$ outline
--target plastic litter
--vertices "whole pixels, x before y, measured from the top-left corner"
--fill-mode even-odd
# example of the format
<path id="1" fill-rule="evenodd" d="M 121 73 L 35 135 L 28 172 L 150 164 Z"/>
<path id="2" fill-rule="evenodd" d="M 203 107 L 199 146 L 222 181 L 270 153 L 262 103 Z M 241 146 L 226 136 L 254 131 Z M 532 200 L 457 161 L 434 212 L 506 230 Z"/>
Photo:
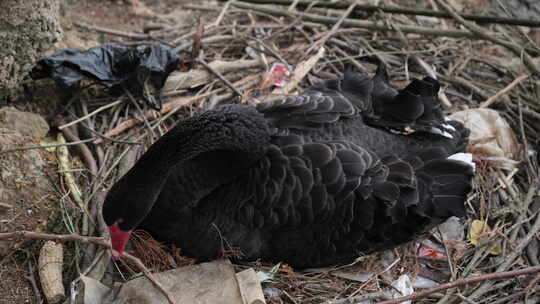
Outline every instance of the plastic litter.
<path id="1" fill-rule="evenodd" d="M 280 62 L 274 62 L 271 67 L 270 70 L 265 73 L 262 83 L 261 88 L 266 88 L 274 86 L 281 88 L 285 86 L 289 81 L 292 74 L 289 66 L 284 63 Z"/>
<path id="2" fill-rule="evenodd" d="M 424 288 L 431 288 L 439 285 L 440 284 L 430 279 L 420 276 L 416 276 L 413 281 L 412 283 L 412 287 L 415 288 L 421 289 Z"/>
<path id="3" fill-rule="evenodd" d="M 161 97 L 162 89 L 169 74 L 176 69 L 181 60 L 171 47 L 161 44 L 142 44 L 129 46 L 117 44 L 107 44 L 85 50 L 70 48 L 61 50 L 48 57 L 39 60 L 29 75 L 34 79 L 38 79 L 50 77 L 54 79 L 61 88 L 73 88 L 79 85 L 82 80 L 96 81 L 108 88 L 111 95 L 119 96 L 124 93 L 124 87 L 135 97 L 141 97 L 152 107 L 157 110 L 161 109 L 162 102 Z"/>
<path id="4" fill-rule="evenodd" d="M 410 294 L 414 293 L 414 289 L 412 286 L 411 280 L 409 276 L 405 274 L 406 275 L 402 275 L 396 280 L 391 284 L 394 289 L 390 290 L 391 298 L 397 298 L 410 295 Z M 407 301 L 402 302 L 402 303 L 407 304 L 411 304 L 411 300 Z"/>
<path id="5" fill-rule="evenodd" d="M 496 110 L 486 109 L 471 109 L 453 113 L 450 117 L 455 120 L 463 122 L 465 126 L 471 130 L 470 141 L 467 151 L 487 162 L 493 167 L 512 171 L 519 163 L 519 153 L 521 148 L 511 128 L 504 118 Z"/>

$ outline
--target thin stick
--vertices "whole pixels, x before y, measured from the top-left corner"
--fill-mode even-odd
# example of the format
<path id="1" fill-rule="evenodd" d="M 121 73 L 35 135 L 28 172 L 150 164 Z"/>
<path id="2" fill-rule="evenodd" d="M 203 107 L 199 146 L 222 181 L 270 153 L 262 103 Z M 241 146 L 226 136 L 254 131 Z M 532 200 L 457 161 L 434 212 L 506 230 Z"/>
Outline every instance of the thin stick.
<path id="1" fill-rule="evenodd" d="M 170 96 L 173 94 L 178 95 L 175 91 L 183 89 L 190 89 L 210 82 L 216 78 L 211 73 L 205 69 L 195 69 L 188 72 L 176 72 L 169 76 L 163 89 L 166 96 Z M 259 68 L 264 67 L 264 62 L 260 59 L 250 59 L 246 60 L 241 60 L 229 61 L 215 60 L 207 64 L 210 66 L 216 71 L 222 74 L 230 73 L 231 72 L 244 71 L 248 69 Z M 271 63 L 275 60 L 271 58 L 267 63 Z"/>
<path id="2" fill-rule="evenodd" d="M 441 0 L 435 0 L 438 4 L 444 8 L 454 19 L 464 26 L 471 32 L 475 34 L 477 38 L 481 38 L 487 40 L 505 47 L 511 51 L 517 56 L 521 58 L 524 64 L 530 71 L 536 75 L 540 75 L 540 71 L 530 56 L 525 50 L 525 49 L 516 44 L 497 38 L 493 33 L 486 30 L 472 23 L 465 20 L 448 5 L 445 1 Z"/>
<path id="3" fill-rule="evenodd" d="M 140 142 L 134 141 L 122 140 L 114 139 L 98 132 L 89 128 L 87 128 L 88 131 L 94 134 L 98 137 L 100 137 L 96 140 L 107 141 L 109 141 L 115 143 L 125 144 L 134 145 L 142 145 L 142 143 Z"/>
<path id="4" fill-rule="evenodd" d="M 210 95 L 216 93 L 217 90 L 215 90 L 204 94 L 198 95 L 191 97 L 185 97 L 177 98 L 163 105 L 162 109 L 158 112 L 154 110 L 149 110 L 144 113 L 145 118 L 151 118 L 158 115 L 158 113 L 162 115 L 182 106 L 189 104 L 195 101 Z M 119 134 L 124 132 L 132 127 L 142 123 L 142 121 L 138 119 L 130 119 L 121 123 L 111 130 L 106 132 L 103 136 L 110 137 L 115 136 Z M 94 140 L 94 144 L 100 144 L 106 140 L 99 138 Z"/>
<path id="5" fill-rule="evenodd" d="M 13 148 L 2 150 L 1 149 L 0 154 L 12 152 L 28 150 L 37 149 L 43 149 L 61 147 L 65 146 L 78 145 L 78 144 L 90 142 L 95 140 L 95 138 L 90 138 L 88 139 L 71 142 L 54 144 L 42 145 L 38 145 L 22 147 Z"/>
<path id="6" fill-rule="evenodd" d="M 190 67 L 193 68 L 196 60 L 200 55 L 201 47 L 201 41 L 204 34 L 204 31 L 205 27 L 202 18 L 199 18 L 199 23 L 198 23 L 196 32 L 193 35 L 192 41 L 191 60 Z"/>
<path id="7" fill-rule="evenodd" d="M 133 33 L 125 32 L 117 30 L 106 28 L 88 24 L 78 21 L 74 21 L 74 24 L 80 27 L 81 27 L 99 32 L 117 36 L 122 37 L 130 38 L 131 39 L 142 40 L 154 38 L 152 36 L 147 34 Z"/>
<path id="8" fill-rule="evenodd" d="M 131 101 L 133 105 L 134 105 L 141 116 L 141 119 L 150 132 L 153 137 L 153 138 L 157 138 L 157 136 L 154 131 L 151 127 L 145 114 L 141 107 L 139 105 L 137 101 L 132 95 L 126 87 L 124 87 L 125 94 L 126 94 Z"/>
<path id="9" fill-rule="evenodd" d="M 60 126 L 59 125 L 58 129 L 62 130 L 68 127 L 83 121 L 89 118 L 102 111 L 117 105 L 124 101 L 120 100 L 116 101 L 101 107 L 86 115 L 78 119 Z"/>
<path id="10" fill-rule="evenodd" d="M 144 274 L 147 278 L 147 279 L 151 281 L 157 289 L 161 291 L 161 292 L 167 299 L 170 304 L 174 304 L 176 303 L 173 298 L 170 294 L 156 278 L 141 261 L 141 260 L 134 256 L 128 253 L 124 253 L 124 256 L 133 262 Z"/>
<path id="11" fill-rule="evenodd" d="M 232 35 L 219 35 L 217 36 L 212 36 L 201 39 L 201 43 L 204 45 L 205 44 L 215 43 L 226 42 L 230 42 L 230 41 L 235 39 L 236 37 Z M 191 47 L 192 45 L 193 44 L 188 42 L 181 45 L 175 48 L 175 52 L 180 52 L 185 50 Z"/>
<path id="12" fill-rule="evenodd" d="M 214 94 L 219 93 L 225 90 L 224 88 L 220 88 L 201 94 L 188 97 L 180 97 L 172 100 L 164 104 L 160 112 L 154 110 L 150 110 L 145 112 L 145 116 L 148 118 L 153 118 L 159 115 L 166 115 L 161 118 L 165 118 L 179 110 L 181 108 L 199 100 L 205 98 Z M 132 127 L 141 123 L 141 121 L 137 119 L 130 119 L 121 123 L 111 130 L 106 132 L 105 135 L 107 137 L 111 137 L 119 134 L 124 132 Z M 260 75 L 256 74 L 252 74 L 234 83 L 234 85 L 241 85 L 247 82 L 252 81 Z M 99 138 L 94 141 L 95 145 L 104 142 L 103 138 Z"/>
<path id="13" fill-rule="evenodd" d="M 86 244 L 94 244 L 108 248 L 112 248 L 108 240 L 102 237 L 97 237 L 83 236 L 76 234 L 51 234 L 41 233 L 30 231 L 13 231 L 15 232 L 0 233 L 0 240 L 16 241 L 19 240 L 49 240 L 63 242 L 69 241 L 73 241 Z"/>
<path id="14" fill-rule="evenodd" d="M 242 96 L 242 93 L 228 80 L 218 71 L 214 69 L 200 57 L 196 60 L 200 63 L 207 69 L 216 76 L 228 87 L 238 96 Z"/>
<path id="15" fill-rule="evenodd" d="M 383 297 L 384 296 L 386 296 L 387 292 L 385 291 L 379 291 L 371 293 L 357 296 L 344 298 L 344 299 L 333 300 L 325 302 L 323 303 L 326 304 L 352 304 L 359 303 L 365 301 Z"/>
<path id="16" fill-rule="evenodd" d="M 404 33 L 412 33 L 424 35 L 449 37 L 458 38 L 478 38 L 476 35 L 467 31 L 459 30 L 440 30 L 432 28 L 416 26 L 396 25 L 393 27 L 389 27 L 383 24 L 379 23 L 361 20 L 346 18 L 343 22 L 343 26 L 362 28 L 372 30 L 395 32 L 398 28 Z M 299 18 L 305 21 L 309 21 L 329 25 L 333 25 L 340 19 L 335 17 L 330 17 L 307 13 L 293 12 L 288 11 L 266 6 L 255 5 L 243 2 L 236 2 L 231 4 L 239 8 L 263 12 L 270 15 L 279 16 L 287 16 L 293 18 Z"/>
<path id="17" fill-rule="evenodd" d="M 409 8 L 386 4 L 380 5 L 358 4 L 356 10 L 360 12 L 368 12 L 373 13 L 380 12 L 410 15 L 414 15 L 429 16 L 443 18 L 452 18 L 452 16 L 445 12 L 416 8 Z M 346 9 L 349 4 L 343 1 L 335 1 L 291 0 L 241 0 L 247 2 L 263 4 L 282 5 L 291 5 L 294 1 L 298 7 L 305 7 L 309 6 L 316 7 L 320 7 L 336 9 Z M 485 16 L 466 14 L 460 14 L 460 16 L 467 20 L 475 21 L 481 23 L 490 23 L 514 25 L 533 27 L 540 27 L 540 21 L 534 20 L 518 19 L 505 17 L 491 16 Z"/>
<path id="18" fill-rule="evenodd" d="M 353 2 L 348 8 L 338 21 L 337 21 L 329 32 L 323 37 L 315 43 L 310 47 L 309 47 L 304 56 L 306 56 L 314 49 L 319 45 L 324 46 L 324 45 L 329 38 L 336 34 L 336 33 L 343 22 L 350 14 L 357 4 Z"/>
<path id="19" fill-rule="evenodd" d="M 29 273 L 27 276 L 25 276 L 30 282 L 34 290 L 35 295 L 38 299 L 39 304 L 40 303 L 44 300 L 42 300 L 42 296 L 40 290 L 37 285 L 35 278 L 36 274 L 37 276 L 39 274 L 35 271 L 33 269 L 32 259 L 29 259 L 28 263 Z"/>
<path id="20" fill-rule="evenodd" d="M 71 164 L 69 158 L 69 150 L 65 147 L 60 147 L 56 150 L 56 154 L 58 162 L 58 167 L 60 171 L 69 190 L 69 194 L 81 209 L 83 212 L 87 213 L 87 208 L 82 197 L 82 193 L 76 180 L 71 170 Z M 65 143 L 65 139 L 61 133 L 57 133 L 57 141 L 61 143 Z M 83 231 L 83 234 L 86 234 L 86 231 Z"/>
<path id="21" fill-rule="evenodd" d="M 98 169 L 96 161 L 87 145 L 84 144 L 84 143 L 80 143 L 76 145 L 78 149 L 92 176 L 93 177 L 97 176 Z M 71 142 L 77 142 L 81 140 L 69 130 L 71 129 L 65 129 L 61 131 L 64 134 L 65 138 Z"/>
<path id="22" fill-rule="evenodd" d="M 229 8 L 231 3 L 237 1 L 235 0 L 229 0 L 224 6 L 221 11 L 217 18 L 216 19 L 210 26 L 214 27 L 215 26 L 219 26 L 225 14 Z"/>
<path id="23" fill-rule="evenodd" d="M 102 237 L 93 237 L 83 236 L 76 234 L 49 234 L 30 231 L 13 231 L 15 232 L 0 233 L 0 240 L 7 240 L 11 241 L 24 240 L 51 240 L 61 242 L 72 241 L 87 244 L 94 244 L 105 247 L 110 249 L 111 247 L 110 241 Z M 123 256 L 134 263 L 155 286 L 158 289 L 162 292 L 167 299 L 169 303 L 174 304 L 175 302 L 169 293 L 164 288 L 161 284 L 145 266 L 139 259 L 127 253 Z"/>
<path id="24" fill-rule="evenodd" d="M 540 271 L 540 266 L 533 267 L 529 267 L 524 269 L 504 272 L 499 272 L 482 275 L 470 278 L 462 279 L 447 283 L 415 293 L 407 296 L 389 300 L 380 302 L 376 304 L 394 304 L 399 303 L 410 300 L 421 298 L 433 293 L 455 287 L 470 284 L 489 280 L 493 280 L 517 277 L 518 276 L 539 273 Z"/>
<path id="25" fill-rule="evenodd" d="M 503 95 L 507 93 L 524 80 L 529 77 L 528 75 L 524 74 L 515 79 L 509 84 L 504 88 L 489 98 L 480 105 L 479 108 L 484 108 L 488 107 L 501 97 Z"/>

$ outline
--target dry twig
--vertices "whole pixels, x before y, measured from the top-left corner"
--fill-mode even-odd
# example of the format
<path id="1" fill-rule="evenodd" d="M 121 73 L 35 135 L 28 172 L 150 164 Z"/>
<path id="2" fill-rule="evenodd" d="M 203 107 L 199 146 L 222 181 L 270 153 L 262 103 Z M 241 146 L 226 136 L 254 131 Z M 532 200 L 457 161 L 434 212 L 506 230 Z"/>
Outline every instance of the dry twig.
<path id="1" fill-rule="evenodd" d="M 511 90 L 517 85 L 527 78 L 529 76 L 525 74 L 518 77 L 504 88 L 488 99 L 482 103 L 479 107 L 480 108 L 484 108 L 488 107 L 492 104 L 502 96 L 506 94 Z"/>
<path id="2" fill-rule="evenodd" d="M 0 154 L 12 152 L 29 150 L 38 149 L 44 149 L 62 147 L 67 146 L 78 145 L 78 144 L 90 142 L 95 140 L 95 138 L 92 138 L 88 139 L 71 142 L 61 143 L 54 144 L 40 145 L 38 145 L 21 147 L 11 148 L 3 150 L 0 150 Z"/>
<path id="3" fill-rule="evenodd" d="M 343 26 L 361 28 L 370 30 L 387 31 L 394 32 L 398 29 L 405 33 L 412 33 L 431 36 L 438 36 L 458 38 L 473 38 L 476 36 L 470 32 L 459 30 L 441 30 L 425 27 L 418 26 L 398 25 L 391 27 L 389 27 L 380 23 L 347 18 L 343 20 Z M 231 4 L 239 8 L 263 12 L 275 16 L 288 16 L 294 18 L 299 18 L 306 21 L 321 23 L 321 24 L 334 25 L 341 18 L 330 17 L 307 13 L 291 12 L 287 10 L 283 10 L 272 7 L 257 5 L 241 2 L 236 2 Z"/>
<path id="4" fill-rule="evenodd" d="M 192 70 L 188 72 L 184 72 L 174 73 L 168 78 L 164 88 L 165 95 L 169 95 L 171 91 L 175 91 L 181 89 L 188 89 L 203 85 L 209 82 L 214 78 L 212 73 L 206 70 L 196 69 L 198 70 Z M 223 74 L 231 72 L 236 72 L 259 67 L 259 68 L 264 66 L 262 60 L 258 59 L 252 60 L 244 60 L 228 61 L 216 60 L 207 64 L 214 71 L 223 75 Z M 270 64 L 274 60 L 269 60 Z"/>
<path id="5" fill-rule="evenodd" d="M 74 24 L 80 27 L 81 27 L 103 33 L 132 39 L 141 40 L 151 39 L 152 37 L 153 36 L 147 34 L 133 33 L 116 30 L 93 25 L 84 23 L 79 21 L 74 21 Z"/>
<path id="6" fill-rule="evenodd" d="M 163 115 L 181 107 L 192 103 L 203 98 L 215 93 L 217 91 L 213 91 L 207 93 L 198 95 L 191 97 L 183 97 L 177 98 L 163 105 L 162 109 L 158 112 L 155 110 L 149 110 L 143 113 L 146 119 L 155 118 L 158 114 Z M 121 123 L 117 126 L 111 130 L 106 132 L 105 135 L 107 137 L 112 137 L 122 133 L 131 128 L 142 123 L 144 121 L 137 119 L 133 118 L 125 121 Z M 99 144 L 104 142 L 104 139 L 100 138 L 94 140 L 94 144 Z"/>
<path id="7" fill-rule="evenodd" d="M 505 47 L 514 53 L 514 54 L 522 59 L 526 67 L 535 75 L 540 76 L 540 70 L 527 52 L 523 48 L 518 45 L 508 41 L 497 38 L 495 34 L 488 31 L 472 23 L 465 20 L 457 13 L 446 3 L 442 0 L 435 0 L 438 4 L 442 6 L 447 12 L 451 14 L 453 18 L 468 29 L 478 37 L 492 42 Z"/>
<path id="8" fill-rule="evenodd" d="M 198 62 L 200 63 L 217 77 L 228 87 L 238 96 L 242 96 L 242 93 L 229 81 L 218 71 L 206 62 L 203 58 L 199 57 Z"/>
<path id="9" fill-rule="evenodd" d="M 324 45 L 329 38 L 336 34 L 336 33 L 343 22 L 350 14 L 356 6 L 358 4 L 354 3 L 353 2 L 343 14 L 341 18 L 335 23 L 331 30 L 315 43 L 310 47 L 308 49 L 305 53 L 306 57 L 311 51 L 312 50 L 319 46 L 324 46 Z"/>
<path id="10" fill-rule="evenodd" d="M 372 13 L 381 12 L 399 14 L 426 16 L 442 18 L 453 18 L 450 14 L 444 12 L 418 8 L 414 8 L 402 7 L 385 3 L 384 5 L 357 4 L 355 11 Z M 308 6 L 324 8 L 341 9 L 346 9 L 349 5 L 348 3 L 341 1 L 326 1 L 298 0 L 242 0 L 243 2 L 247 2 L 263 4 L 282 5 L 292 5 L 304 8 Z M 475 21 L 481 23 L 490 23 L 514 25 L 536 27 L 540 27 L 540 21 L 523 19 L 493 16 L 486 16 L 466 14 L 460 14 L 460 16 L 467 20 Z"/>
<path id="11" fill-rule="evenodd" d="M 411 295 L 394 299 L 379 302 L 376 304 L 394 304 L 399 303 L 410 300 L 421 298 L 433 293 L 455 287 L 489 280 L 493 280 L 517 277 L 517 276 L 533 274 L 540 272 L 540 266 L 536 266 L 523 269 L 511 271 L 503 272 L 499 272 L 482 275 L 470 278 L 462 279 L 451 282 L 427 289 L 423 291 L 411 294 Z"/>
<path id="12" fill-rule="evenodd" d="M 79 138 L 72 133 L 69 128 L 67 128 L 62 130 L 62 132 L 67 139 L 71 142 L 80 142 L 76 146 L 78 148 L 81 155 L 81 156 L 93 177 L 97 176 L 98 169 L 96 161 L 87 145 L 83 143 L 81 143 Z"/>

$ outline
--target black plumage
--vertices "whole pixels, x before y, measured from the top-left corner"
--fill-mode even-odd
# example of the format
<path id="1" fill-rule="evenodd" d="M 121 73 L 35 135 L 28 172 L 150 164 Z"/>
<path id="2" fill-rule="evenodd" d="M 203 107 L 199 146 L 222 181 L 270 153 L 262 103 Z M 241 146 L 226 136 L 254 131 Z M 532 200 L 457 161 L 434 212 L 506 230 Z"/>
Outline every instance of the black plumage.
<path id="1" fill-rule="evenodd" d="M 433 79 L 414 80 L 403 90 L 389 84 L 385 68 L 381 66 L 373 78 L 346 70 L 343 79 L 328 81 L 310 88 L 300 95 L 252 106 L 242 105 L 224 105 L 184 120 L 153 144 L 131 170 L 112 187 L 104 204 L 103 214 L 107 225 L 117 224 L 122 231 L 130 231 L 136 228 L 144 229 L 164 243 L 173 243 L 188 255 L 204 260 L 220 257 L 223 252 L 233 250 L 241 254 L 240 259 L 282 261 L 297 267 L 311 267 L 351 261 L 360 254 L 389 248 L 413 239 L 451 216 L 464 214 L 464 200 L 471 187 L 472 167 L 464 162 L 446 159 L 450 155 L 464 150 L 468 139 L 468 131 L 458 122 L 445 120 L 437 95 L 440 85 Z"/>

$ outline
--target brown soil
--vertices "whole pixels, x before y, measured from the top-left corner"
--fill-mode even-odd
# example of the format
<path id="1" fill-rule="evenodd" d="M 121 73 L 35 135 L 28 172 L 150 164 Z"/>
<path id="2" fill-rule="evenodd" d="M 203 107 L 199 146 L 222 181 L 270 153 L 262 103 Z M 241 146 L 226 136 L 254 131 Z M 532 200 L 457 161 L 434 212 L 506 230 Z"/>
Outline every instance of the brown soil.
<path id="1" fill-rule="evenodd" d="M 53 214 L 57 213 L 59 209 L 56 190 L 52 184 L 57 182 L 56 164 L 49 152 L 30 150 L 0 155 L 0 169 L 2 173 L 0 185 L 0 201 L 7 205 L 0 213 L 0 232 L 19 230 L 41 231 L 47 227 Z M 28 262 L 35 265 L 34 254 L 40 243 L 25 244 L 0 241 L 0 299 L 0 303 L 35 303 L 34 291 L 30 282 L 39 278 L 29 276 Z M 33 140 L 20 134 L 15 130 L 4 129 L 0 138 L 0 149 L 11 147 L 29 145 Z"/>

